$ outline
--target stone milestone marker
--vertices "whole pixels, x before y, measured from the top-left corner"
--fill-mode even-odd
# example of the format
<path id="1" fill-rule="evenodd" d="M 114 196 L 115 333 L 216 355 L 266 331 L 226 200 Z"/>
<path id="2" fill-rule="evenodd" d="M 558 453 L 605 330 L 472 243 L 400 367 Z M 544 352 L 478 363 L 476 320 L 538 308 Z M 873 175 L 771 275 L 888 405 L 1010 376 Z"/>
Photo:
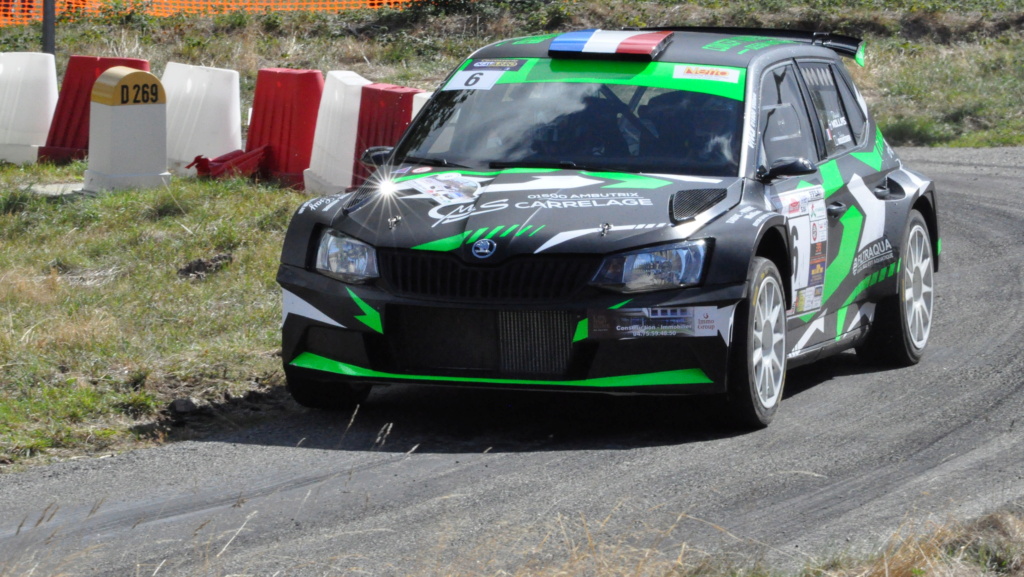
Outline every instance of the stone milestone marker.
<path id="1" fill-rule="evenodd" d="M 85 172 L 83 191 L 90 192 L 136 188 L 152 188 L 169 185 L 171 176 L 167 168 L 166 92 L 159 79 L 150 73 L 123 66 L 117 66 L 107 70 L 95 81 L 91 96 L 88 168 Z"/>

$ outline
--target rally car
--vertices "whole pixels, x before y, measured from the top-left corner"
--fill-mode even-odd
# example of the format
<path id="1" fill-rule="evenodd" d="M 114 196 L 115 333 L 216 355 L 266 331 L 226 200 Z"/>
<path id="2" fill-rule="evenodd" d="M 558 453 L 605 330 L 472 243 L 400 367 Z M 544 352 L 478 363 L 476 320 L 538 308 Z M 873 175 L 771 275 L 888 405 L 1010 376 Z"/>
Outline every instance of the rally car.
<path id="1" fill-rule="evenodd" d="M 903 164 L 882 136 L 842 60 L 864 64 L 864 45 L 859 39 L 829 33 L 738 29 L 662 28 L 638 30 L 589 30 L 505 40 L 478 50 L 447 77 L 395 147 L 368 149 L 363 159 L 377 170 L 351 193 L 308 200 L 294 214 L 285 240 L 277 279 L 283 290 L 283 362 L 290 393 L 304 406 L 338 409 L 362 402 L 374 385 L 393 383 L 637 394 L 721 394 L 733 423 L 752 428 L 768 426 L 782 398 L 787 368 L 852 348 L 865 360 L 908 366 L 919 361 L 929 339 L 940 248 L 934 184 Z"/>

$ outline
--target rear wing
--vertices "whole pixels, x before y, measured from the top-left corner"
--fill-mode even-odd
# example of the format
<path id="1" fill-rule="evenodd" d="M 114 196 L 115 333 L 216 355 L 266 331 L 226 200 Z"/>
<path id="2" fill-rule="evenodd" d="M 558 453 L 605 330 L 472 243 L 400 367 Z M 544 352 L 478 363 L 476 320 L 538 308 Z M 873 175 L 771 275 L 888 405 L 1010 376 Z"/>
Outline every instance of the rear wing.
<path id="1" fill-rule="evenodd" d="M 750 28 L 730 27 L 659 27 L 657 28 L 628 28 L 634 30 L 716 33 L 733 35 L 756 36 L 791 41 L 820 46 L 828 48 L 845 57 L 853 58 L 860 66 L 864 66 L 864 58 L 865 44 L 862 39 L 828 32 Z"/>

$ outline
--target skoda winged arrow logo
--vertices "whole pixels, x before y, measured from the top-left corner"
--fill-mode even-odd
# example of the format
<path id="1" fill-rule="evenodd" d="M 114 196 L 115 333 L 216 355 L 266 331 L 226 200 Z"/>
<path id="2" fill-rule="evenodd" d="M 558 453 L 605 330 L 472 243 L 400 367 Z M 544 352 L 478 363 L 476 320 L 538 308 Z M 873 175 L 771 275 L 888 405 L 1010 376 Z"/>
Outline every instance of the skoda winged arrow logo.
<path id="1" fill-rule="evenodd" d="M 477 257 L 482 259 L 491 256 L 495 252 L 497 245 L 492 239 L 482 239 L 475 242 L 472 246 L 472 254 Z"/>

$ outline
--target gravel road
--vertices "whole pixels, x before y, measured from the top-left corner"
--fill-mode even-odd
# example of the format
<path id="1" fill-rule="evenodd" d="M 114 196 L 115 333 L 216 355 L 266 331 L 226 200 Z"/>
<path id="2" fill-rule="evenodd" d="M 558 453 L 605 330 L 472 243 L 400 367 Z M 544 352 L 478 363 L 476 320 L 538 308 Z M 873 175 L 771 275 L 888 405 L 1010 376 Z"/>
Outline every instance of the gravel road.
<path id="1" fill-rule="evenodd" d="M 968 518 L 1011 504 L 1024 504 L 1024 249 L 1024 149 L 898 150 L 907 164 L 937 180 L 943 249 L 931 343 L 920 366 L 889 371 L 861 366 L 852 353 L 792 371 L 779 415 L 769 429 L 739 436 L 716 427 L 701 401 L 393 387 L 377 392 L 353 420 L 297 409 L 278 420 L 214 437 L 100 459 L 69 461 L 0 477 L 0 577 L 52 575 L 381 575 L 494 574 L 528 562 L 560 564 L 574 547 L 586 547 L 588 538 L 610 548 L 655 547 L 673 560 L 682 548 L 740 554 L 789 570 L 836 553 L 870 551 L 903 526 Z"/>

